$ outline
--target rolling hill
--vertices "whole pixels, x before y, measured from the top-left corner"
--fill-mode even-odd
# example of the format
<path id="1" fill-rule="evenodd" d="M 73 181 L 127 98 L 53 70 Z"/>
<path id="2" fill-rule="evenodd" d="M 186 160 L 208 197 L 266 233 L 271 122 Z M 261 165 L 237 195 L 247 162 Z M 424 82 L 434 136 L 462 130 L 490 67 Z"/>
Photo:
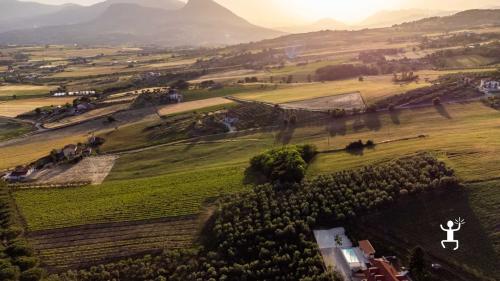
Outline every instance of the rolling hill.
<path id="1" fill-rule="evenodd" d="M 500 25 L 500 9 L 476 9 L 472 10 L 469 10 L 457 13 L 453 15 L 441 17 L 433 17 L 396 25 L 395 27 L 410 31 L 415 30 L 429 31 L 456 30 L 484 26 L 493 26 Z"/>
<path id="2" fill-rule="evenodd" d="M 385 27 L 389 27 L 396 24 L 402 24 L 400 23 L 410 22 L 426 18 L 440 16 L 447 16 L 455 13 L 450 11 L 432 10 L 412 9 L 406 9 L 402 10 L 386 10 L 380 11 L 367 18 L 356 26 L 363 27 L 374 28 Z"/>
<path id="3" fill-rule="evenodd" d="M 190 0 L 183 8 L 169 11 L 162 9 L 140 6 L 136 4 L 112 4 L 94 19 L 87 22 L 75 24 L 51 26 L 4 32 L 0 36 L 0 43 L 21 44 L 71 44 L 75 43 L 84 44 L 155 44 L 167 46 L 192 45 L 210 45 L 233 44 L 260 40 L 278 36 L 283 33 L 253 25 L 212 0 Z"/>

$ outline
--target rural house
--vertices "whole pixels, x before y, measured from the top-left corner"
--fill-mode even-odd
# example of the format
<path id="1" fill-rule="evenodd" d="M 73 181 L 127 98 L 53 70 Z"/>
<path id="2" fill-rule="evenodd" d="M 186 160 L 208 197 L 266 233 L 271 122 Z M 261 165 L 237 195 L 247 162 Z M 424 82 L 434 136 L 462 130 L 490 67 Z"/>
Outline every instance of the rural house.
<path id="1" fill-rule="evenodd" d="M 481 80 L 478 90 L 486 94 L 488 94 L 500 92 L 500 83 L 499 81 L 489 80 Z"/>
<path id="2" fill-rule="evenodd" d="M 369 240 L 363 240 L 358 242 L 359 247 L 355 247 L 345 233 L 345 229 L 341 227 L 327 230 L 315 230 L 314 234 L 326 267 L 331 267 L 338 271 L 343 276 L 345 280 L 374 281 L 410 281 L 406 272 L 399 272 L 385 257 L 379 258 L 375 258 L 375 250 Z"/>
<path id="3" fill-rule="evenodd" d="M 72 159 L 76 156 L 77 152 L 77 146 L 73 144 L 69 144 L 64 147 L 61 152 L 63 156 L 67 159 Z"/>
<path id="4" fill-rule="evenodd" d="M 183 97 L 177 89 L 170 89 L 168 92 L 168 97 L 171 102 L 174 102 L 179 103 L 183 101 Z"/>
<path id="5" fill-rule="evenodd" d="M 24 166 L 18 166 L 11 172 L 6 175 L 5 175 L 4 179 L 8 181 L 21 181 L 25 180 L 35 171 L 34 167 Z"/>

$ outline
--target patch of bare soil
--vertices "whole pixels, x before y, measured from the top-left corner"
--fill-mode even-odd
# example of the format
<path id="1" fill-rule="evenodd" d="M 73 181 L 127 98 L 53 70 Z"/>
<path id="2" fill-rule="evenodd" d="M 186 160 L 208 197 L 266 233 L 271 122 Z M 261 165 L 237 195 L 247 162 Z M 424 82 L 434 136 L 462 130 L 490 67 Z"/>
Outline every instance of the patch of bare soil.
<path id="1" fill-rule="evenodd" d="M 33 179 L 40 183 L 48 183 L 61 184 L 69 181 L 74 182 L 90 182 L 94 185 L 101 184 L 106 178 L 113 167 L 115 162 L 118 157 L 113 155 L 114 156 L 102 156 L 85 158 L 75 165 L 63 165 L 35 172 L 32 176 Z"/>
<path id="2" fill-rule="evenodd" d="M 356 109 L 363 110 L 367 107 L 360 93 L 356 92 L 354 93 L 350 93 L 339 95 L 324 97 L 310 99 L 286 103 L 280 104 L 281 107 L 287 109 L 298 109 L 316 111 L 325 111 L 338 109 L 351 110 Z"/>

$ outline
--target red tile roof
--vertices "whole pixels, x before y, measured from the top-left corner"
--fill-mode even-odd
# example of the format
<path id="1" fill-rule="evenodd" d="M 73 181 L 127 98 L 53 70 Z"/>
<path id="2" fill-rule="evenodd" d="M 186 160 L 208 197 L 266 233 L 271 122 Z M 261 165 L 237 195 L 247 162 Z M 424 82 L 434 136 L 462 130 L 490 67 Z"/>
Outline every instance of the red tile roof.
<path id="1" fill-rule="evenodd" d="M 370 242 L 369 240 L 363 240 L 358 242 L 359 246 L 359 247 L 364 253 L 368 255 L 372 255 L 376 252 L 374 248 Z"/>
<path id="2" fill-rule="evenodd" d="M 387 261 L 383 259 L 370 259 L 370 263 L 374 266 L 364 271 L 368 281 L 409 281 L 405 276 L 401 276 L 391 264 Z"/>

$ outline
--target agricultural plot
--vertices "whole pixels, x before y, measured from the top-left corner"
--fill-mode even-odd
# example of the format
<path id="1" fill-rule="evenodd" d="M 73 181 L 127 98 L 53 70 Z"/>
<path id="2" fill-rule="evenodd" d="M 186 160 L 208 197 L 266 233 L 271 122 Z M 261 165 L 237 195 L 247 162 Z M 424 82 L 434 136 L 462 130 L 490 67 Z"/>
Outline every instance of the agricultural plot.
<path id="1" fill-rule="evenodd" d="M 2 141 L 10 139 L 27 133 L 33 130 L 33 125 L 23 122 L 16 120 L 5 118 L 0 117 L 0 141 Z"/>
<path id="2" fill-rule="evenodd" d="M 368 104 L 380 99 L 397 94 L 403 93 L 407 91 L 427 86 L 430 84 L 423 82 L 418 83 L 398 84 L 392 82 L 392 76 L 386 75 L 384 76 L 375 76 L 365 77 L 365 81 L 361 82 L 357 79 L 351 79 L 331 82 L 321 83 L 293 84 L 281 85 L 274 89 L 266 89 L 253 92 L 244 93 L 236 95 L 236 97 L 244 99 L 273 103 L 284 103 L 337 95 L 348 93 L 359 92 Z"/>
<path id="3" fill-rule="evenodd" d="M 0 86 L 0 100 L 12 100 L 14 95 L 17 99 L 23 98 L 27 98 L 37 96 L 41 96 L 48 95 L 50 91 L 54 90 L 58 87 L 53 86 L 49 86 L 27 85 L 20 85 L 16 84 L 14 85 L 4 85 Z"/>
<path id="4" fill-rule="evenodd" d="M 61 98 L 40 98 L 20 99 L 5 101 L 0 101 L 0 116 L 11 117 L 15 117 L 20 115 L 34 110 L 41 107 L 63 105 L 67 103 L 72 103 L 74 98 L 70 97 L 65 97 Z"/>
<path id="5" fill-rule="evenodd" d="M 190 247 L 198 232 L 202 221 L 198 216 L 186 216 L 182 217 L 153 220 L 90 225 L 52 230 L 31 232 L 28 236 L 28 240 L 38 252 L 44 265 L 52 272 L 58 272 L 72 268 L 79 268 L 109 261 L 141 254 L 160 252 L 164 249 L 180 249 Z"/>
<path id="6" fill-rule="evenodd" d="M 213 106 L 228 104 L 232 103 L 232 101 L 224 98 L 211 98 L 207 99 L 199 100 L 196 101 L 186 102 L 175 104 L 160 106 L 158 106 L 158 114 L 163 116 L 168 115 L 191 111 Z"/>
<path id="7" fill-rule="evenodd" d="M 45 123 L 44 126 L 51 129 L 72 125 L 90 120 L 113 114 L 114 113 L 128 108 L 130 104 L 115 104 L 117 105 L 112 105 L 105 107 L 92 110 L 79 115 L 69 117 L 53 122 L 49 123 Z"/>
<path id="8" fill-rule="evenodd" d="M 113 167 L 115 162 L 118 157 L 113 155 L 109 156 L 89 157 L 82 160 L 78 163 L 74 165 L 63 165 L 44 170 L 36 171 L 30 178 L 38 183 L 63 184 L 69 182 L 88 182 L 94 185 L 101 184 L 106 178 Z"/>
<path id="9" fill-rule="evenodd" d="M 330 110 L 340 109 L 351 110 L 358 109 L 362 111 L 366 108 L 366 106 L 362 97 L 359 93 L 350 93 L 327 97 L 316 98 L 312 99 L 293 102 L 285 103 L 280 104 L 281 107 L 287 109 L 300 109 L 314 111 L 321 111 L 326 112 Z"/>

